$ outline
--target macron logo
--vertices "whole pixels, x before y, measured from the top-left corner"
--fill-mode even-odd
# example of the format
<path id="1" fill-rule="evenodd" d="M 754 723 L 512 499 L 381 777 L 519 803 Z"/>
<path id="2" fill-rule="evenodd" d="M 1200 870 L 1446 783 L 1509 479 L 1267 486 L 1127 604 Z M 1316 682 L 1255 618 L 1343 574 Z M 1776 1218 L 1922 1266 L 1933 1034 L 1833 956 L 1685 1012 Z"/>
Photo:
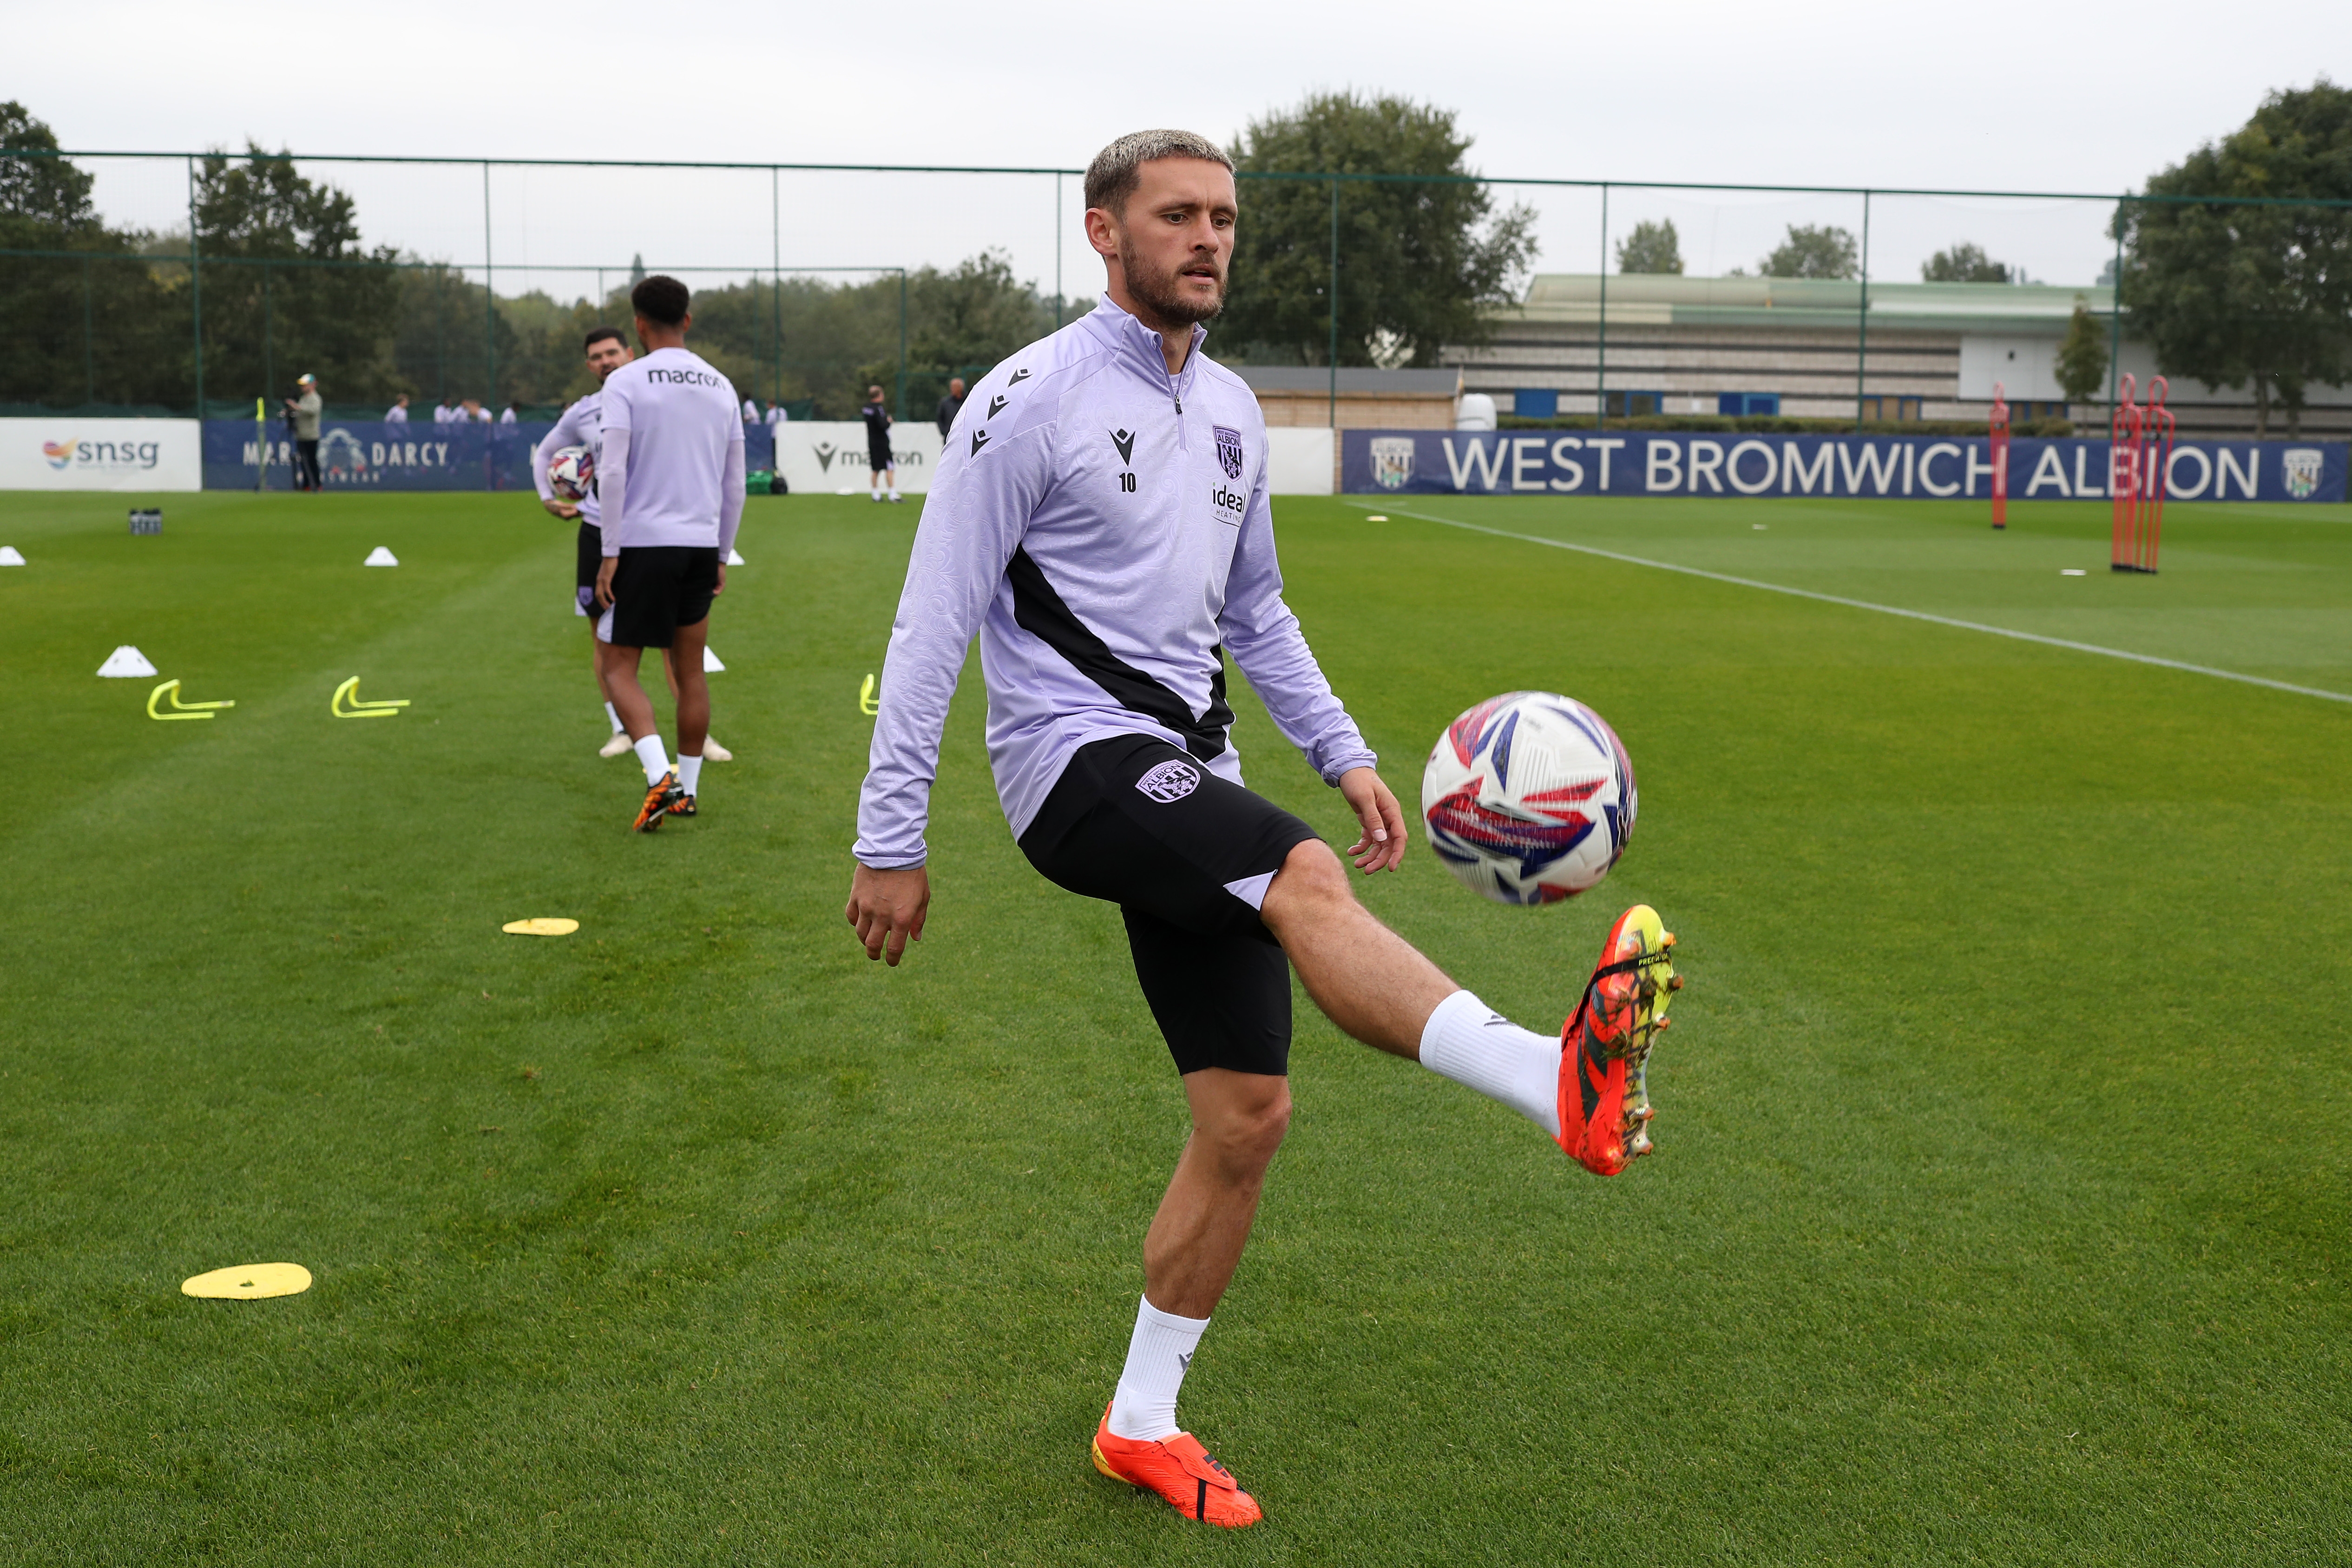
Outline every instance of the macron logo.
<path id="1" fill-rule="evenodd" d="M 700 385 L 717 387 L 722 384 L 721 378 L 710 372 L 696 371 L 674 371 L 659 368 L 650 368 L 646 371 L 647 382 L 683 385 Z"/>
<path id="2" fill-rule="evenodd" d="M 975 432 L 971 439 L 971 455 L 976 455 L 990 439 L 985 430 Z"/>

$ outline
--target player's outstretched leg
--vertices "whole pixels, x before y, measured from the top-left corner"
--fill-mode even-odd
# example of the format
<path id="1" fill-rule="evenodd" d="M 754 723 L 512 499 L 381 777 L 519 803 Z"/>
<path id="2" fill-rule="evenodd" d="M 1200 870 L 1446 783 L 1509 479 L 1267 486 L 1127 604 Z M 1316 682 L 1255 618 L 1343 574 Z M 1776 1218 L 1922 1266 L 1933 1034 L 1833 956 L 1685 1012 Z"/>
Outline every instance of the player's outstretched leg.
<path id="1" fill-rule="evenodd" d="M 1342 1030 L 1370 1046 L 1414 1060 L 1521 1113 L 1597 1175 L 1614 1175 L 1649 1148 L 1645 1069 L 1671 991 L 1680 985 L 1665 957 L 1672 940 L 1647 905 L 1637 905 L 1618 921 L 1560 1038 L 1522 1029 L 1461 988 L 1357 902 L 1337 855 L 1318 840 L 1297 846 L 1268 889 L 1262 912 L 1313 999 Z M 1591 1079 L 1583 1065 L 1588 1053 L 1594 1064 Z"/>
<path id="2" fill-rule="evenodd" d="M 668 814 L 691 818 L 698 814 L 698 785 L 707 741 L 710 709 L 709 690 L 702 661 L 709 626 L 708 619 L 677 628 L 667 663 L 676 697 L 678 750 L 677 771 L 680 797 L 667 804 Z"/>

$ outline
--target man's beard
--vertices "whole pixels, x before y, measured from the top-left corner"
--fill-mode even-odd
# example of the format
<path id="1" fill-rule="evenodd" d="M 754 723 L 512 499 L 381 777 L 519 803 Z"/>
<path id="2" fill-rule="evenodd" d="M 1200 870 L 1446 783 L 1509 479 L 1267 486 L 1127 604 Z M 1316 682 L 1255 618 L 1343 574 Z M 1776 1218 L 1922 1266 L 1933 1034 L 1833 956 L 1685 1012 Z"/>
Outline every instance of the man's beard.
<path id="1" fill-rule="evenodd" d="M 1216 289 L 1213 297 L 1205 301 L 1181 292 L 1179 279 L 1185 275 L 1180 269 L 1194 266 L 1197 258 L 1189 256 L 1174 270 L 1160 274 L 1146 271 L 1131 246 L 1122 243 L 1120 250 L 1121 270 L 1131 297 L 1167 326 L 1190 325 L 1208 321 L 1222 312 L 1226 285 L 1222 274 L 1215 279 Z"/>

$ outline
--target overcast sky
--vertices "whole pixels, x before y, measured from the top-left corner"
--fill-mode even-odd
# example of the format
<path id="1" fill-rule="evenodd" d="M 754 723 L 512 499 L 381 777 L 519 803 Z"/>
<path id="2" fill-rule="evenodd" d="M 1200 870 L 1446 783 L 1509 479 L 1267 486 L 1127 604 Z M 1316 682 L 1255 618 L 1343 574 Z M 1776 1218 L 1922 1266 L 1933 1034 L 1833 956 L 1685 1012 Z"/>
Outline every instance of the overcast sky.
<path id="1" fill-rule="evenodd" d="M 2124 10 L 2079 3 L 1923 10 L 1887 5 L 1592 6 L 1506 0 L 1477 7 L 1265 1 L 1223 7 L 1102 8 L 1047 3 L 811 6 L 735 4 L 491 5 L 195 5 L 87 0 L 16 13 L 0 94 L 20 99 L 71 148 L 182 150 L 256 142 L 301 152 L 1081 166 L 1113 134 L 1150 124 L 1182 125 L 1227 141 L 1253 118 L 1321 88 L 1402 93 L 1457 110 L 1478 171 L 1498 176 L 2103 192 L 2124 188 L 2242 122 L 2268 89 L 2352 78 L 2352 32 L 2340 0 L 2282 0 L 2253 16 L 2165 0 Z M 992 246 L 1050 289 L 1058 259 L 1070 293 L 1093 292 L 1100 278 L 1076 229 L 1077 191 L 1038 178 L 787 174 L 772 196 L 767 174 L 577 174 L 499 170 L 490 178 L 492 257 L 535 269 L 499 285 L 589 293 L 595 264 L 730 267 L 945 264 Z M 2055 283 L 2089 282 L 2105 253 L 2103 205 L 1885 200 L 1872 213 L 1873 275 L 1912 278 L 1927 252 L 1963 237 Z M 478 264 L 486 243 L 479 170 L 391 170 L 320 163 L 306 171 L 353 191 L 368 238 L 432 256 Z M 1790 222 L 1861 223 L 1854 200 L 1627 192 L 1611 198 L 1612 234 L 1645 216 L 1675 219 L 1693 274 L 1753 265 Z M 176 165 L 100 163 L 100 205 L 113 220 L 160 227 L 184 217 L 184 179 Z M 1520 190 L 1539 213 L 1542 269 L 1591 271 L 1601 255 L 1598 203 L 1589 193 Z"/>

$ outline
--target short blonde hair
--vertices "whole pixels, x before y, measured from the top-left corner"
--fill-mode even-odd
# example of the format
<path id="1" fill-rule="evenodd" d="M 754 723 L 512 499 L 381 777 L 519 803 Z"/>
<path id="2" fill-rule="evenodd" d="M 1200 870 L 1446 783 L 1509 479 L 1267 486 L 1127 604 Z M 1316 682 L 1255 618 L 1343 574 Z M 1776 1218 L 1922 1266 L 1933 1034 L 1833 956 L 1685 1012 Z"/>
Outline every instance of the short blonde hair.
<path id="1" fill-rule="evenodd" d="M 1235 168 L 1230 156 L 1209 139 L 1190 131 L 1170 129 L 1136 131 L 1118 138 L 1097 153 L 1087 170 L 1084 190 L 1087 207 L 1107 210 L 1122 217 L 1124 203 L 1139 186 L 1139 168 L 1146 162 L 1170 158 L 1192 159 L 1220 164 L 1230 172 Z"/>

